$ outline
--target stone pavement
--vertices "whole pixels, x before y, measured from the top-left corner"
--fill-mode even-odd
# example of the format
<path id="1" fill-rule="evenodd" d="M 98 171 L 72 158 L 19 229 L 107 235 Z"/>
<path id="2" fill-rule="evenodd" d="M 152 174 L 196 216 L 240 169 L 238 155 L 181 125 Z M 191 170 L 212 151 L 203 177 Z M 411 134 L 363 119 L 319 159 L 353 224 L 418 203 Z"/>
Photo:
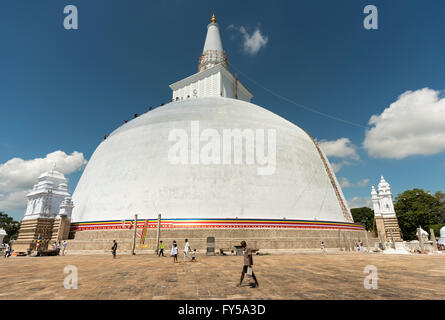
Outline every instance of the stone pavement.
<path id="1" fill-rule="evenodd" d="M 166 299 L 419 299 L 445 299 L 445 255 L 393 255 L 339 252 L 324 254 L 315 252 L 283 255 L 254 256 L 254 269 L 260 284 L 260 288 L 250 288 L 246 277 L 245 286 L 237 287 L 244 258 L 237 256 L 213 256 L 197 255 L 198 262 L 183 262 L 181 253 L 176 264 L 170 257 L 160 258 L 153 255 L 119 255 L 114 261 L 110 255 L 73 255 L 54 257 L 12 257 L 8 259 L 0 258 L 0 299 Z M 369 290 L 364 288 L 364 268 L 368 265 L 375 265 L 378 271 L 378 290 Z M 64 268 L 67 264 L 78 267 L 78 289 L 64 289 Z"/>

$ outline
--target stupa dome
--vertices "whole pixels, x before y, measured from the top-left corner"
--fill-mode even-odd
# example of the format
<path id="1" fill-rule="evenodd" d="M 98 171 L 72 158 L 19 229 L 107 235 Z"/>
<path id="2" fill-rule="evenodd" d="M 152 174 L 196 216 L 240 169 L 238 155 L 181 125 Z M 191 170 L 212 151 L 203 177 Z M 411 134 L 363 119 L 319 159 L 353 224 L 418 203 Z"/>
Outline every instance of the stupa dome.
<path id="1" fill-rule="evenodd" d="M 140 219 L 153 219 L 161 212 L 163 219 L 223 219 L 227 218 L 250 219 L 301 219 L 352 222 L 342 192 L 327 160 L 309 135 L 297 126 L 270 111 L 248 102 L 224 97 L 202 97 L 176 101 L 148 112 L 130 121 L 114 131 L 98 146 L 87 165 L 73 195 L 74 208 L 71 222 L 101 221 L 130 219 L 136 213 Z M 198 124 L 200 135 L 207 129 L 214 129 L 220 133 L 227 129 L 265 130 L 265 142 L 267 155 L 267 130 L 271 129 L 276 131 L 276 163 L 271 174 L 259 174 L 259 169 L 266 165 L 246 163 L 244 148 L 242 164 L 207 164 L 199 163 L 173 164 L 168 158 L 175 141 L 168 141 L 172 131 L 182 129 L 192 140 L 191 123 Z"/>

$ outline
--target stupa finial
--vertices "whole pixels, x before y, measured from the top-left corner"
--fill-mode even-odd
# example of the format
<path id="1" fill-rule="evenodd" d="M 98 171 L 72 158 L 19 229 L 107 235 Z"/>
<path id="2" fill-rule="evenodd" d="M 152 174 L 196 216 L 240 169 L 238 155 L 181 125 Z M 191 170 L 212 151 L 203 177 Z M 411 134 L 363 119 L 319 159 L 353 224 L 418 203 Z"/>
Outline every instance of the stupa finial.
<path id="1" fill-rule="evenodd" d="M 211 19 L 211 23 L 216 23 L 216 20 L 214 12 Z"/>

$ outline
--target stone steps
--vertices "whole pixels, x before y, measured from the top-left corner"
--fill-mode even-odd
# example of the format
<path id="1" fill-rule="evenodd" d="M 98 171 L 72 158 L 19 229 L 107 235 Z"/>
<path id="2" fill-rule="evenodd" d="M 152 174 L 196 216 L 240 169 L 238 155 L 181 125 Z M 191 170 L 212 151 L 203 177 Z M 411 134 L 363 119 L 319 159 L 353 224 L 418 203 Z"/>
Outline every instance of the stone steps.
<path id="1" fill-rule="evenodd" d="M 396 217 L 392 217 L 394 218 L 384 218 L 383 221 L 385 229 L 385 231 L 387 239 L 391 240 L 391 233 L 394 240 L 394 241 L 398 242 L 402 241 L 400 230 L 398 223 L 398 221 Z"/>

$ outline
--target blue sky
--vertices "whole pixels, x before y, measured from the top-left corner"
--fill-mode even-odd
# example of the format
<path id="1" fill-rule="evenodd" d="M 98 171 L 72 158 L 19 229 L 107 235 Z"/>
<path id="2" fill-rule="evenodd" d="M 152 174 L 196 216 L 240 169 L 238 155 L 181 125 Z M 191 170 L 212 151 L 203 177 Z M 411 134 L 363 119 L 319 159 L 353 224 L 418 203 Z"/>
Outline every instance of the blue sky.
<path id="1" fill-rule="evenodd" d="M 202 50 L 210 16 L 214 11 L 221 28 L 223 44 L 231 64 L 262 85 L 296 102 L 329 114 L 376 130 L 372 134 L 367 148 L 362 147 L 367 129 L 339 122 L 307 111 L 277 98 L 240 75 L 240 79 L 254 94 L 253 102 L 274 112 L 303 128 L 320 141 L 337 141 L 327 153 L 332 164 L 344 164 L 336 175 L 343 185 L 346 199 L 364 204 L 369 196 L 371 184 L 377 184 L 382 173 L 391 185 L 395 194 L 416 187 L 432 191 L 445 190 L 445 117 L 444 98 L 445 1 L 370 1 L 365 0 L 309 1 L 152 1 L 68 0 L 64 2 L 46 0 L 42 1 L 11 1 L 0 4 L 0 106 L 1 110 L 0 143 L 0 204 L 0 208 L 18 219 L 23 218 L 23 207 L 17 199 L 7 199 L 9 192 L 25 190 L 30 181 L 17 181 L 3 166 L 14 157 L 29 161 L 59 150 L 71 155 L 74 151 L 81 152 L 88 161 L 105 134 L 110 133 L 135 113 L 143 113 L 151 106 L 157 106 L 171 98 L 170 84 L 196 72 L 198 58 Z M 239 30 L 242 25 L 250 37 L 257 30 L 267 42 L 253 55 L 243 49 L 243 37 Z M 363 8 L 369 4 L 376 5 L 379 15 L 379 30 L 366 30 L 363 26 Z M 78 31 L 63 29 L 64 5 L 77 5 L 79 17 Z M 72 193 L 82 172 L 78 170 L 68 175 Z M 391 109 L 373 125 L 368 124 L 372 115 L 380 115 L 392 105 Z M 378 146 L 379 139 L 388 139 L 384 149 Z M 408 91 L 412 91 L 403 100 L 398 97 Z"/>

